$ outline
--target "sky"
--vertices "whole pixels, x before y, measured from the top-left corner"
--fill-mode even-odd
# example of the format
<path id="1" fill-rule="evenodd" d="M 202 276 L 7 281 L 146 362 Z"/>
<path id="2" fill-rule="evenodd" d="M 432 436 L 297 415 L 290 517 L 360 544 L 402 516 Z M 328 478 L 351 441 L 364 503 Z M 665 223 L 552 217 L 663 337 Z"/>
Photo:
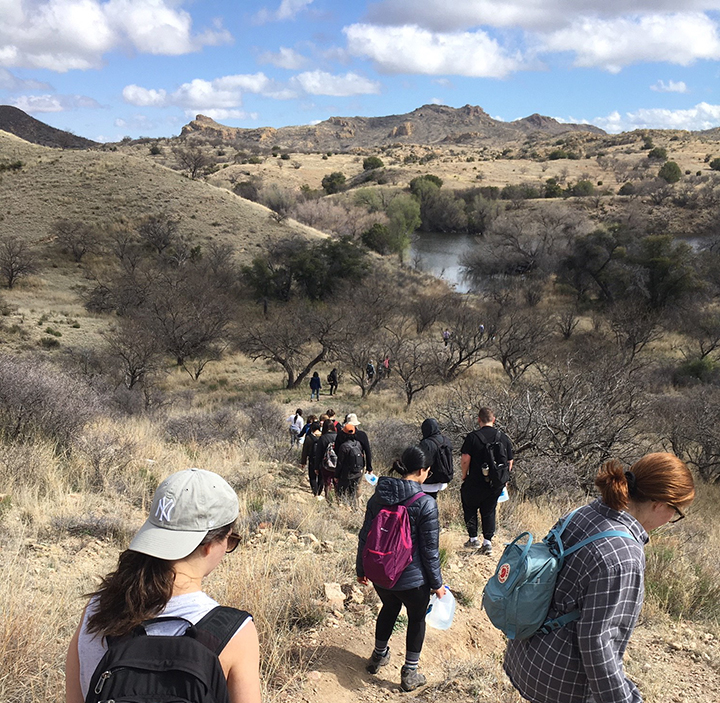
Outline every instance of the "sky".
<path id="1" fill-rule="evenodd" d="M 720 0 L 308 0 L 0 0 L 0 104 L 13 105 L 51 125 L 97 141 L 116 141 L 124 137 L 167 137 L 179 134 L 182 126 L 201 113 L 229 126 L 253 128 L 313 124 L 333 116 L 377 116 L 407 113 L 429 102 L 451 106 L 478 105 L 496 119 L 509 121 L 537 113 L 565 122 L 592 123 L 612 133 L 641 128 L 706 129 L 720 125 Z"/>

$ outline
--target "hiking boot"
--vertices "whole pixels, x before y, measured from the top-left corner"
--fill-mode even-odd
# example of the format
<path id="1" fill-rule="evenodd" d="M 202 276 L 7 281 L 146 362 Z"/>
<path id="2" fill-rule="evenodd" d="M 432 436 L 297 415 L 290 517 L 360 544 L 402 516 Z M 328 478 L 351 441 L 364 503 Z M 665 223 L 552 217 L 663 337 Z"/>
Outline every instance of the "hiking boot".
<path id="1" fill-rule="evenodd" d="M 425 684 L 426 682 L 426 677 L 415 668 L 410 668 L 403 666 L 401 670 L 401 687 L 404 692 L 409 692 Z"/>
<path id="2" fill-rule="evenodd" d="M 477 539 L 473 540 L 472 539 L 468 539 L 464 544 L 465 549 L 466 548 L 475 549 L 480 549 L 482 545 L 481 544 Z"/>
<path id="3" fill-rule="evenodd" d="M 491 543 L 484 543 L 481 548 L 481 554 L 489 556 L 493 555 L 492 554 L 493 549 Z"/>
<path id="4" fill-rule="evenodd" d="M 388 647 L 384 655 L 377 655 L 374 651 L 369 659 L 365 669 L 372 674 L 376 674 L 381 667 L 387 665 L 390 660 L 390 648 Z"/>

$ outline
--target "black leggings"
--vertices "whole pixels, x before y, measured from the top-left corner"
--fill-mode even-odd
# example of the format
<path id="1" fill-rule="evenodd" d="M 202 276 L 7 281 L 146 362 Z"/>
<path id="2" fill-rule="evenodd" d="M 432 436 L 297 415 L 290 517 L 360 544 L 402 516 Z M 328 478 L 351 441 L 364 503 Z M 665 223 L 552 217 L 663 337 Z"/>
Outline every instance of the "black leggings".
<path id="1" fill-rule="evenodd" d="M 375 636 L 377 641 L 384 642 L 389 640 L 403 604 L 407 610 L 408 623 L 406 637 L 406 652 L 421 653 L 426 630 L 425 619 L 430 597 L 430 586 L 426 584 L 412 589 L 396 591 L 385 589 L 374 584 L 374 588 L 383 604 L 377 618 Z"/>

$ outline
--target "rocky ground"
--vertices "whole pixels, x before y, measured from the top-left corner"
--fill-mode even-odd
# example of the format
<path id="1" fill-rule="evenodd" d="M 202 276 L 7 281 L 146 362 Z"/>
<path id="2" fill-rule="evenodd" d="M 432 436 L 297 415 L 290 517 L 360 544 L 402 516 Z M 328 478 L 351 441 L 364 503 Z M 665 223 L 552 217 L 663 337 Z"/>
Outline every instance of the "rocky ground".
<path id="1" fill-rule="evenodd" d="M 419 699 L 446 703 L 485 702 L 519 703 L 522 699 L 512 688 L 500 667 L 505 639 L 489 622 L 480 607 L 481 594 L 475 590 L 494 572 L 496 560 L 461 548 L 464 535 L 444 533 L 443 539 L 455 547 L 445 571 L 446 582 L 460 594 L 453 626 L 447 632 L 428 628 L 420 666 L 428 678 L 427 686 L 409 694 L 403 692 L 399 685 L 404 649 L 404 630 L 397 631 L 391 640 L 392 662 L 375 677 L 365 672 L 365 663 L 373 647 L 374 617 L 379 606 L 371 590 L 348 584 L 342 587 L 344 602 L 337 601 L 337 588 L 330 584 L 326 588 L 333 611 L 325 626 L 308 635 L 304 645 L 315 650 L 316 655 L 300 691 L 288 692 L 284 699 L 309 703 Z M 720 699 L 720 631 L 716 625 L 670 622 L 662 618 L 644 616 L 634 634 L 624 662 L 629 675 L 638 684 L 647 703 L 718 703 Z"/>

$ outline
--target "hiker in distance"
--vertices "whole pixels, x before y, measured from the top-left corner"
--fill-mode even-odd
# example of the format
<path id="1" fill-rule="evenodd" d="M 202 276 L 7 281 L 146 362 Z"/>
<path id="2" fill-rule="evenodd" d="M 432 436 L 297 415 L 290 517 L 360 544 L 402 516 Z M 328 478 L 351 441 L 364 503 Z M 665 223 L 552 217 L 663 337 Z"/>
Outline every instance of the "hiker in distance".
<path id="1" fill-rule="evenodd" d="M 240 537 L 232 530 L 238 515 L 238 499 L 233 489 L 216 473 L 199 469 L 188 469 L 171 474 L 156 490 L 148 519 L 119 558 L 117 569 L 105 576 L 87 604 L 69 646 L 66 662 L 66 703 L 107 700 L 165 700 L 228 701 L 232 703 L 261 703 L 258 635 L 250 614 L 233 608 L 218 608 L 218 603 L 202 591 L 202 582 L 239 543 Z M 137 662 L 148 662 L 146 669 Z M 132 667 L 122 664 L 134 660 Z"/>
<path id="2" fill-rule="evenodd" d="M 423 438 L 419 444 L 420 448 L 424 451 L 431 467 L 430 475 L 423 484 L 423 489 L 425 493 L 436 499 L 438 492 L 445 489 L 453 477 L 453 463 L 452 446 L 450 440 L 441 433 L 438 421 L 434 418 L 427 418 L 422 422 L 421 429 Z"/>
<path id="3" fill-rule="evenodd" d="M 367 504 L 363 527 L 360 532 L 356 563 L 357 582 L 364 584 L 372 583 L 383 605 L 377 617 L 375 633 L 375 646 L 366 668 L 369 673 L 375 674 L 390 661 L 389 640 L 402 606 L 406 608 L 408 621 L 407 625 L 405 662 L 401 670 L 401 688 L 409 692 L 426 683 L 426 677 L 417 670 L 425 635 L 425 618 L 432 590 L 440 599 L 446 594 L 441 573 L 438 544 L 439 528 L 437 503 L 423 492 L 422 485 L 430 472 L 429 460 L 419 446 L 411 446 L 403 452 L 401 459 L 395 461 L 391 470 L 401 477 L 380 476 L 374 493 Z M 393 541 L 408 544 L 401 537 L 409 534 L 411 541 L 406 550 L 398 549 L 390 556 L 372 557 L 378 554 L 387 555 Z"/>
<path id="4" fill-rule="evenodd" d="M 594 481 L 602 497 L 572 513 L 561 536 L 565 552 L 590 536 L 609 529 L 629 533 L 629 537 L 613 536 L 596 540 L 567 555 L 556 582 L 549 617 L 554 618 L 573 611 L 579 611 L 579 618 L 545 634 L 536 634 L 524 639 L 509 640 L 504 659 L 505 671 L 522 696 L 533 703 L 584 703 L 591 700 L 606 703 L 642 703 L 642 697 L 635 684 L 625 676 L 622 659 L 630 637 L 637 622 L 644 599 L 645 544 L 651 531 L 663 525 L 681 520 L 695 495 L 692 474 L 681 460 L 669 453 L 653 453 L 640 458 L 627 472 L 619 461 L 611 460 L 603 465 Z"/>
<path id="5" fill-rule="evenodd" d="M 327 377 L 327 381 L 329 385 L 330 393 L 331 396 L 334 395 L 337 390 L 339 381 L 337 368 L 333 368 Z"/>
<path id="6" fill-rule="evenodd" d="M 494 427 L 495 415 L 489 407 L 481 407 L 478 412 L 478 421 L 479 429 L 469 433 L 465 438 L 461 450 L 461 466 L 462 474 L 461 497 L 464 518 L 469 538 L 464 547 L 480 549 L 482 554 L 492 555 L 492 540 L 496 527 L 496 515 L 497 501 L 510 477 L 513 463 L 513 449 L 510 439 L 501 431 Z M 482 544 L 478 540 L 478 510 L 480 514 L 483 539 Z"/>
<path id="7" fill-rule="evenodd" d="M 303 417 L 303 412 L 301 408 L 297 408 L 294 415 L 290 415 L 287 420 L 289 426 L 290 442 L 290 447 L 298 446 L 300 443 L 300 434 L 305 424 Z"/>
<path id="8" fill-rule="evenodd" d="M 312 402 L 314 397 L 319 403 L 319 393 L 322 386 L 320 377 L 319 376 L 319 372 L 315 371 L 309 382 L 311 393 L 310 401 Z"/>

